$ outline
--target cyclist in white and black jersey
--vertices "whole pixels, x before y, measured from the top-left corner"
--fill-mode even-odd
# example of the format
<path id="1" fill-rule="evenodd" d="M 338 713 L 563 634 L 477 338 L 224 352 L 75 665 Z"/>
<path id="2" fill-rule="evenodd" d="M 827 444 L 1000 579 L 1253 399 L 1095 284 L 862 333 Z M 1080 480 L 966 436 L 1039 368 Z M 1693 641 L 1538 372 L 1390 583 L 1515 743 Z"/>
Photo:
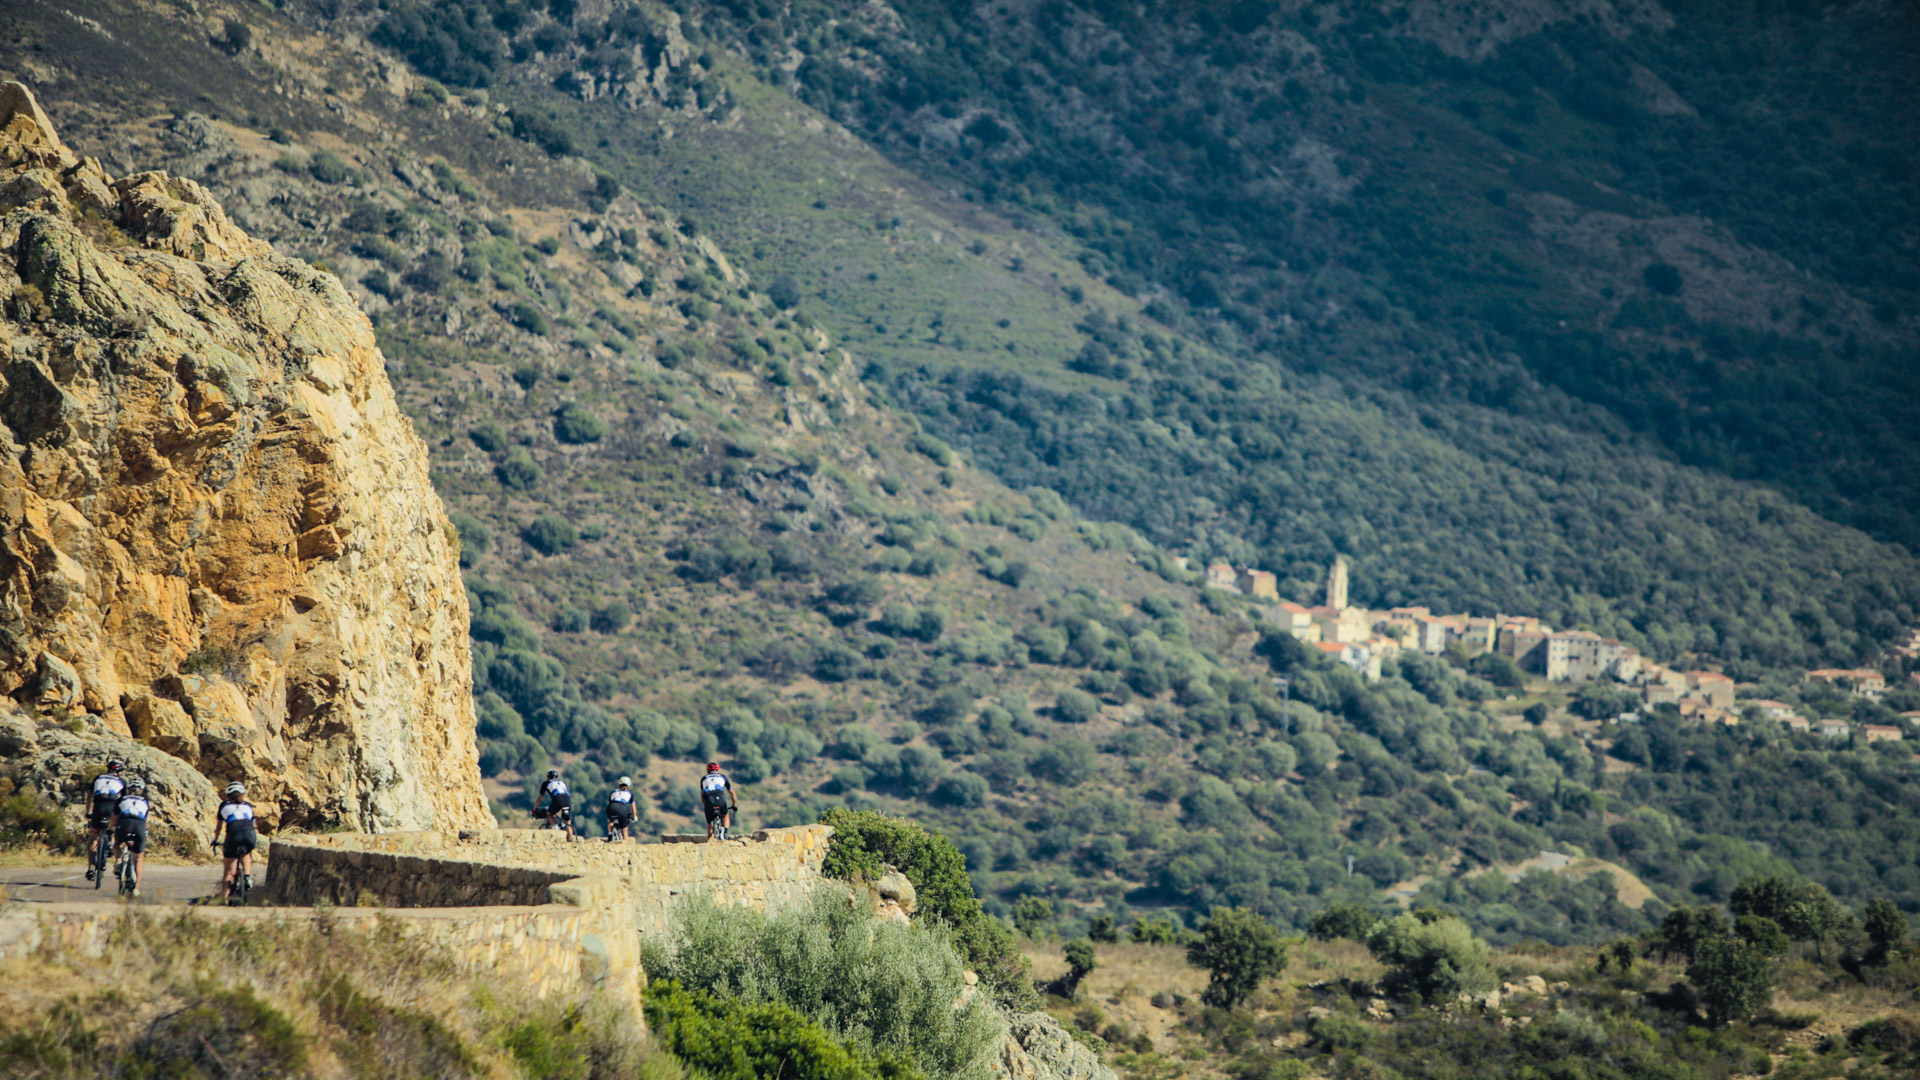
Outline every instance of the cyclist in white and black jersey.
<path id="1" fill-rule="evenodd" d="M 223 867 L 220 896 L 230 896 L 237 873 L 241 876 L 247 890 L 251 889 L 251 857 L 257 845 L 257 833 L 254 807 L 246 798 L 244 785 L 237 781 L 228 785 L 217 811 L 214 829 L 214 845 L 222 849 Z"/>
<path id="2" fill-rule="evenodd" d="M 535 802 L 534 811 L 536 815 L 540 814 L 542 801 L 547 803 L 545 819 L 549 827 L 564 827 L 568 840 L 574 839 L 574 831 L 571 819 L 571 794 L 567 784 L 561 779 L 558 769 L 549 769 Z"/>
<path id="3" fill-rule="evenodd" d="M 148 838 L 147 828 L 152 806 L 146 794 L 146 785 L 143 779 L 135 777 L 128 781 L 125 792 L 117 802 L 110 823 L 113 830 L 116 857 L 124 848 L 135 855 L 134 872 L 135 882 L 132 895 L 137 898 L 140 894 L 139 885 L 143 871 Z"/>
<path id="4" fill-rule="evenodd" d="M 112 759 L 107 762 L 106 770 L 93 780 L 89 793 L 87 863 L 86 880 L 92 881 L 96 875 L 93 859 L 102 831 L 107 829 L 112 819 L 115 807 L 125 791 L 124 762 L 119 759 Z"/>
<path id="5" fill-rule="evenodd" d="M 717 823 L 719 837 L 723 840 L 728 838 L 733 813 L 737 808 L 737 800 L 729 780 L 721 771 L 718 763 L 710 762 L 706 766 L 706 771 L 700 782 L 701 801 L 705 813 L 708 840 L 714 839 Z"/>
<path id="6" fill-rule="evenodd" d="M 627 839 L 635 818 L 636 810 L 630 777 L 623 776 L 619 779 L 616 789 L 610 793 L 606 809 L 607 821 L 607 842 L 617 839 Z"/>

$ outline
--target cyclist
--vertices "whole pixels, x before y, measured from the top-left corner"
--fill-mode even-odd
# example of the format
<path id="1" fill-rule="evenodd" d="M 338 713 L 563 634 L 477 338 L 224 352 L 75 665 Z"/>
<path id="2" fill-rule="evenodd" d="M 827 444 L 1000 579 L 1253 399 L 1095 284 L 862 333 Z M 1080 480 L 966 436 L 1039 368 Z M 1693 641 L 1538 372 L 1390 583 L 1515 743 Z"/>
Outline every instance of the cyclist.
<path id="1" fill-rule="evenodd" d="M 718 763 L 710 762 L 706 766 L 706 772 L 700 782 L 701 799 L 705 812 L 708 840 L 714 839 L 717 821 L 719 839 L 727 840 L 733 814 L 737 809 L 737 800 L 729 780 L 721 771 Z"/>
<path id="2" fill-rule="evenodd" d="M 100 836 L 110 823 L 116 805 L 126 788 L 126 781 L 122 774 L 125 767 L 123 760 L 115 758 L 108 761 L 104 772 L 93 780 L 89 797 L 87 861 L 86 881 L 94 880 L 97 872 L 104 872 L 104 867 L 96 868 L 94 864 L 94 853 L 98 850 Z"/>
<path id="3" fill-rule="evenodd" d="M 545 813 L 545 820 L 550 828 L 564 827 L 569 841 L 575 838 L 571 818 L 571 795 L 567 785 L 561 778 L 558 770 L 550 768 L 537 796 L 534 811 L 536 815 L 541 813 L 541 801 L 550 801 Z"/>
<path id="4" fill-rule="evenodd" d="M 132 894 L 136 899 L 140 894 L 139 884 L 143 873 L 148 836 L 147 827 L 152 808 L 146 793 L 146 782 L 141 778 L 135 777 L 127 781 L 125 792 L 116 804 L 110 823 L 113 830 L 116 858 L 124 848 L 134 853 L 134 886 Z"/>
<path id="5" fill-rule="evenodd" d="M 630 777 L 623 776 L 619 779 L 616 789 L 610 793 L 606 810 L 607 818 L 607 841 L 628 838 L 630 829 L 635 819 L 635 806 Z"/>
<path id="6" fill-rule="evenodd" d="M 222 849 L 223 867 L 220 896 L 231 897 L 237 873 L 247 890 L 251 890 L 251 856 L 257 845 L 257 836 L 254 807 L 246 798 L 244 784 L 237 781 L 228 785 L 216 813 L 213 844 Z M 224 845 L 221 835 L 224 828 Z"/>

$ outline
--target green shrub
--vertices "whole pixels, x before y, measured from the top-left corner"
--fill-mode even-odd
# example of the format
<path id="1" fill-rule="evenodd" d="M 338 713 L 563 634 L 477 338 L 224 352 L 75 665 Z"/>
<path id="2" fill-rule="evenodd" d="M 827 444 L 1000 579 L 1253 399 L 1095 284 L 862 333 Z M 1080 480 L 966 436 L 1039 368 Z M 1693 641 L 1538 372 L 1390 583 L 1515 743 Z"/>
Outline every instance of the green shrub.
<path id="1" fill-rule="evenodd" d="M 547 336 L 551 330 L 551 325 L 545 313 L 529 301 L 517 301 L 508 308 L 507 315 L 510 322 L 522 329 L 540 336 Z"/>
<path id="2" fill-rule="evenodd" d="M 578 533 L 572 523 L 557 516 L 544 514 L 537 517 L 520 531 L 522 539 L 537 551 L 545 555 L 554 555 L 574 545 L 578 540 Z"/>
<path id="3" fill-rule="evenodd" d="M 1060 720 L 1070 723 L 1084 723 L 1097 718 L 1100 713 L 1100 704 L 1092 695 L 1076 688 L 1065 688 L 1059 692 L 1055 706 L 1055 711 Z"/>
<path id="4" fill-rule="evenodd" d="M 503 425 L 497 419 L 488 419 L 482 421 L 469 430 L 469 438 L 482 450 L 489 453 L 498 453 L 508 446 L 508 435 Z"/>
<path id="5" fill-rule="evenodd" d="M 923 1074 L 893 1057 L 878 1059 L 843 1046 L 817 1024 L 811 1022 L 794 1009 L 773 1001 L 742 1005 L 716 1000 L 711 994 L 686 992 L 676 981 L 656 980 L 646 991 L 644 1013 L 654 1038 L 680 1061 L 710 1080 L 761 1080 L 764 1076 L 795 1080 L 923 1080 Z"/>
<path id="6" fill-rule="evenodd" d="M 874 881 L 891 865 L 902 873 L 915 885 L 919 906 L 916 915 L 947 925 L 960 954 L 1002 1003 L 1025 1005 L 1032 1000 L 1030 966 L 1016 948 L 1005 926 L 982 910 L 966 871 L 965 859 L 949 840 L 912 822 L 871 811 L 832 809 L 821 815 L 821 822 L 835 828 L 823 866 L 826 876 L 849 881 Z"/>
<path id="7" fill-rule="evenodd" d="M 517 446 L 510 449 L 495 470 L 496 476 L 503 486 L 515 490 L 530 490 L 538 486 L 543 478 L 543 473 L 526 448 Z"/>
<path id="8" fill-rule="evenodd" d="M 1481 992 L 1493 984 L 1489 946 L 1474 936 L 1461 919 L 1424 912 L 1404 914 L 1379 923 L 1369 934 L 1366 944 L 1374 957 L 1389 967 L 1381 985 L 1392 995 L 1434 1002 L 1449 999 L 1459 994 Z"/>
<path id="9" fill-rule="evenodd" d="M 323 149 L 313 153 L 308 162 L 308 170 L 315 180 L 329 184 L 339 184 L 345 182 L 351 175 L 351 169 L 342 159 L 332 152 Z"/>
<path id="10" fill-rule="evenodd" d="M 599 442 L 609 431 L 607 422 L 582 404 L 571 402 L 561 407 L 555 414 L 553 427 L 556 439 L 564 443 L 577 445 Z"/>
<path id="11" fill-rule="evenodd" d="M 645 961 L 648 971 L 724 1001 L 728 1009 L 769 1003 L 784 1006 L 865 1054 L 908 1063 L 929 1077 L 982 1077 L 1001 1031 L 1000 1020 L 983 999 L 954 1007 L 965 987 L 963 965 L 946 931 L 876 918 L 863 904 L 851 903 L 844 889 L 821 888 L 806 907 L 768 915 L 740 906 L 693 897 L 676 908 L 670 946 L 649 948 Z"/>
<path id="12" fill-rule="evenodd" d="M 1054 907 L 1049 899 L 1033 895 L 1019 897 L 1013 905 L 1011 915 L 1016 930 L 1025 937 L 1034 938 L 1043 936 L 1055 916 Z"/>
<path id="13" fill-rule="evenodd" d="M 1697 991 L 1702 1009 L 1710 1023 L 1720 1025 L 1752 1016 L 1770 998 L 1773 982 L 1773 960 L 1759 947 L 1728 934 L 1700 942 L 1686 971 L 1687 977 Z"/>
<path id="14" fill-rule="evenodd" d="M 14 847 L 27 843 L 41 844 L 55 851 L 83 851 L 84 839 L 69 827 L 59 807 L 10 773 L 0 773 L 0 847 Z"/>
<path id="15" fill-rule="evenodd" d="M 1381 920 L 1380 915 L 1365 905 L 1343 901 L 1333 903 L 1314 916 L 1308 925 L 1308 935 L 1319 940 L 1345 939 L 1364 942 L 1368 934 Z"/>

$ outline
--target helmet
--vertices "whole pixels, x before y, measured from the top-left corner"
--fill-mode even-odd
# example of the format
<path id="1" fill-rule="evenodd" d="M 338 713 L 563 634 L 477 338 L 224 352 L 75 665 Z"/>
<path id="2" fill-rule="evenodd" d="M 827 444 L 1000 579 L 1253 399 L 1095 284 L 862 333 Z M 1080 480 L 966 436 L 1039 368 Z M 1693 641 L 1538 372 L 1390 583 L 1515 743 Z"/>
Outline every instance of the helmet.
<path id="1" fill-rule="evenodd" d="M 559 770 L 550 768 L 546 774 L 548 779 L 553 779 L 559 776 Z"/>
<path id="2" fill-rule="evenodd" d="M 632 782 L 630 777 L 622 776 L 618 781 L 617 786 L 624 787 L 630 787 Z"/>
<path id="3" fill-rule="evenodd" d="M 229 784 L 225 789 L 226 794 L 233 795 L 244 794 L 245 790 L 245 786 L 242 782 L 236 781 Z"/>
<path id="4" fill-rule="evenodd" d="M 716 762 L 709 762 L 706 766 L 706 772 L 718 772 L 720 767 Z"/>
<path id="5" fill-rule="evenodd" d="M 117 773 L 123 770 L 125 766 L 122 760 L 116 758 L 109 760 L 106 767 L 109 772 Z"/>
<path id="6" fill-rule="evenodd" d="M 143 778 L 137 777 L 133 777 L 128 782 L 128 788 L 134 792 L 144 791 L 146 787 L 146 782 Z"/>

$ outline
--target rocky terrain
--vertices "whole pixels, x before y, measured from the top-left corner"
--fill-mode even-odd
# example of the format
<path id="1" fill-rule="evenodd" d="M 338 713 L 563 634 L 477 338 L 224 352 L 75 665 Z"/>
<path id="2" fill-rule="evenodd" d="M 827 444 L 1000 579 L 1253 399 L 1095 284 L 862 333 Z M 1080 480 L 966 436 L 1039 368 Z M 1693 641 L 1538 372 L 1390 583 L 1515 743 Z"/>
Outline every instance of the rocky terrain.
<path id="1" fill-rule="evenodd" d="M 243 233 L 196 182 L 153 171 L 119 178 L 68 150 L 23 84 L 0 87 L 0 271 L 6 319 L 0 326 L 0 440 L 0 525 L 0 688 L 18 708 L 98 739 L 93 752 L 72 754 L 72 775 L 41 775 L 49 789 L 66 787 L 129 737 L 177 759 L 216 784 L 245 780 L 265 822 L 276 828 L 344 821 L 365 828 L 451 828 L 491 822 L 478 786 L 465 595 L 457 568 L 458 540 L 428 482 L 424 447 L 397 406 L 369 322 L 336 279 Z"/>

